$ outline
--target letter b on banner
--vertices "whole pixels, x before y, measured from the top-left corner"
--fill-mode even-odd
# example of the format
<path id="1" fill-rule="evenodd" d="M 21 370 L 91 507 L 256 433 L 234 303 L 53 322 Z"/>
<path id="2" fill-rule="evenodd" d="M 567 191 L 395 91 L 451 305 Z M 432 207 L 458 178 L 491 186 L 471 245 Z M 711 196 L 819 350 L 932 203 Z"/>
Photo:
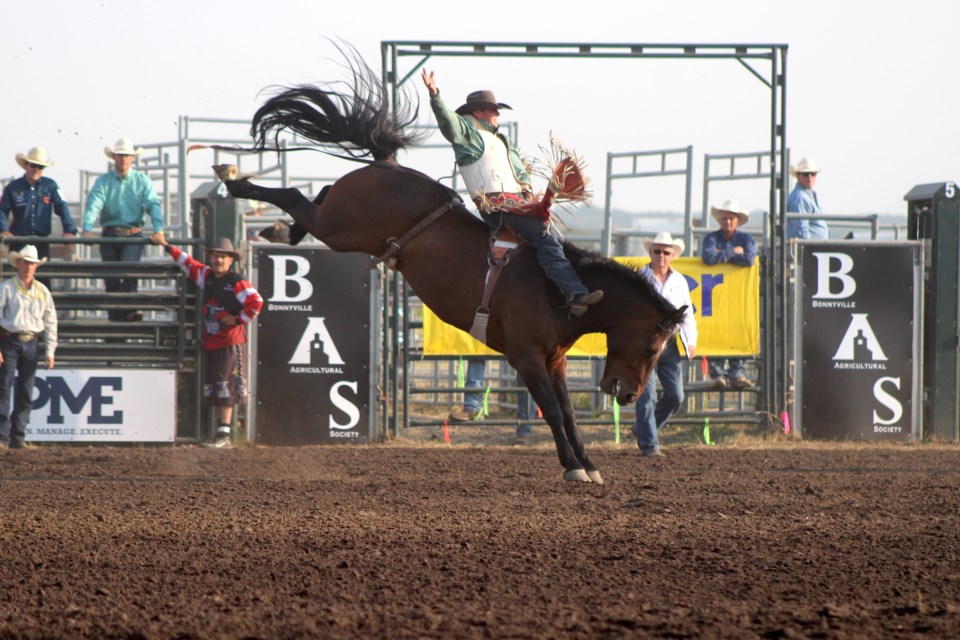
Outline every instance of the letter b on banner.
<path id="1" fill-rule="evenodd" d="M 268 255 L 273 263 L 273 293 L 268 300 L 272 302 L 301 302 L 312 297 L 313 293 L 313 284 L 305 277 L 310 271 L 310 262 L 305 257 L 296 255 Z"/>
<path id="2" fill-rule="evenodd" d="M 846 253 L 837 253 L 816 252 L 812 253 L 817 262 L 817 289 L 813 299 L 843 299 L 848 298 L 856 292 L 856 280 L 850 274 L 854 267 L 853 258 Z M 840 291 L 833 293 L 831 287 L 833 280 L 840 283 Z M 834 271 L 830 269 L 833 262 L 838 263 L 838 269 Z"/>

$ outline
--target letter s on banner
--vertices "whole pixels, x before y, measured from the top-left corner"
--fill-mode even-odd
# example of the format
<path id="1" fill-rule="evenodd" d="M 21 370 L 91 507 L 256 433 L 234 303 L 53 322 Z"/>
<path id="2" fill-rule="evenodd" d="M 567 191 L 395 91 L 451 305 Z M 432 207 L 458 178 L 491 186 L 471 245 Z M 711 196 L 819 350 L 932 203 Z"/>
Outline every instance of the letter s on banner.
<path id="1" fill-rule="evenodd" d="M 358 386 L 356 382 L 346 381 L 340 381 L 333 385 L 330 390 L 330 400 L 336 407 L 346 413 L 349 419 L 346 424 L 341 424 L 337 423 L 332 414 L 329 418 L 329 427 L 333 429 L 344 430 L 350 429 L 358 424 L 360 416 L 359 408 L 352 402 L 346 398 L 340 395 L 340 388 L 346 386 L 350 388 L 356 396 Z"/>
<path id="2" fill-rule="evenodd" d="M 313 285 L 305 276 L 310 272 L 310 263 L 305 257 L 297 255 L 268 255 L 273 262 L 273 294 L 268 300 L 274 302 L 299 302 L 309 299 L 313 294 Z M 291 295 L 287 294 L 288 282 L 297 285 L 297 292 Z M 293 263 L 295 272 L 288 274 L 287 263 Z"/>
<path id="3" fill-rule="evenodd" d="M 874 424 L 890 425 L 896 423 L 902 418 L 903 412 L 903 404 L 896 398 L 883 389 L 883 383 L 888 382 L 893 383 L 896 389 L 900 389 L 900 377 L 881 377 L 875 382 L 873 390 L 876 400 L 892 412 L 892 417 L 888 420 L 882 420 L 874 409 L 873 418 Z"/>

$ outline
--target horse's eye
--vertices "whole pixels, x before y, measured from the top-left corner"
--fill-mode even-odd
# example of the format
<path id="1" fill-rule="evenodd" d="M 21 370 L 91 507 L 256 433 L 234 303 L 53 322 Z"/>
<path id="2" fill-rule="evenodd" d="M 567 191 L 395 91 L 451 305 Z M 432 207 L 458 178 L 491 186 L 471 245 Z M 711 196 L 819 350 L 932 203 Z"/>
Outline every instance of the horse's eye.
<path id="1" fill-rule="evenodd" d="M 652 346 L 647 346 L 644 350 L 645 355 L 649 358 L 653 358 L 658 354 L 658 350 Z"/>

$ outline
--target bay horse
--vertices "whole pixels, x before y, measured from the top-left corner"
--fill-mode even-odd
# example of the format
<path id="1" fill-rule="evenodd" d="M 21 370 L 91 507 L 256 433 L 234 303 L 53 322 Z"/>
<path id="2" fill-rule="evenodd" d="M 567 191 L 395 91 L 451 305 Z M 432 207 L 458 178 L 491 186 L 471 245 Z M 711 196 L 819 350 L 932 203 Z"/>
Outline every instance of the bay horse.
<path id="1" fill-rule="evenodd" d="M 384 89 L 367 65 L 356 59 L 349 65 L 355 78 L 347 93 L 329 87 L 305 85 L 283 89 L 264 103 L 252 118 L 253 151 L 262 151 L 285 130 L 293 131 L 337 155 L 368 164 L 336 180 L 312 202 L 294 188 L 266 188 L 238 175 L 233 164 L 214 167 L 232 195 L 271 203 L 293 216 L 292 237 L 309 233 L 337 252 L 362 252 L 377 257 L 392 252 L 393 264 L 423 303 L 445 322 L 468 332 L 482 297 L 491 229 L 464 206 L 455 192 L 431 178 L 394 161 L 397 152 L 420 141 L 405 129 L 415 120 L 407 103 L 390 110 Z M 581 335 L 597 332 L 607 334 L 607 356 L 600 388 L 622 405 L 634 402 L 668 341 L 673 338 L 684 314 L 662 298 L 642 276 L 614 261 L 565 243 L 563 249 L 589 290 L 604 290 L 604 298 L 581 317 L 571 317 L 559 292 L 540 267 L 533 251 L 519 251 L 503 270 L 489 305 L 487 345 L 503 354 L 518 373 L 549 424 L 566 481 L 603 483 L 602 476 L 588 455 L 580 436 L 566 383 L 566 353 Z M 416 236 L 407 236 L 417 226 Z"/>

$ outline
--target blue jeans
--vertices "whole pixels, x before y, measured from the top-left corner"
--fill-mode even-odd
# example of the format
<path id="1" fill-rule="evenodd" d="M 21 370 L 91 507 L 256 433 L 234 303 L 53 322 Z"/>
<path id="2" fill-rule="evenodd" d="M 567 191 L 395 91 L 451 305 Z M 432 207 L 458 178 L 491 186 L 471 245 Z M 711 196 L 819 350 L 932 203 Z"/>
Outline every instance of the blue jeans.
<path id="1" fill-rule="evenodd" d="M 470 359 L 468 363 L 465 384 L 465 388 L 472 388 L 483 389 L 484 383 L 486 360 L 480 359 Z M 536 416 L 535 404 L 531 400 L 528 392 L 520 391 L 517 395 L 517 420 L 526 420 Z M 465 392 L 463 408 L 469 412 L 479 412 L 481 406 L 484 393 L 477 390 L 477 392 Z M 529 436 L 532 432 L 532 424 L 520 424 L 516 430 L 516 436 Z M 515 380 L 518 386 L 525 386 L 518 373 Z"/>
<path id="2" fill-rule="evenodd" d="M 516 416 L 518 420 L 528 420 L 537 416 L 536 404 L 531 401 L 529 393 L 526 390 L 517 392 L 517 412 Z M 525 437 L 532 434 L 533 423 L 523 423 L 517 426 L 516 433 L 517 437 Z M 526 387 L 518 372 L 516 379 L 517 386 Z"/>
<path id="3" fill-rule="evenodd" d="M 469 359 L 467 368 L 466 379 L 464 386 L 468 388 L 484 389 L 484 383 L 486 360 L 482 359 Z M 484 393 L 480 391 L 475 392 L 465 392 L 463 407 L 467 412 L 477 412 L 480 410 Z"/>
<path id="4" fill-rule="evenodd" d="M 671 340 L 661 356 L 655 369 L 656 378 L 652 375 L 636 403 L 635 408 L 636 416 L 633 430 L 642 453 L 652 453 L 659 449 L 658 431 L 679 408 L 683 400 L 682 359 L 675 340 Z M 656 400 L 656 384 L 658 380 L 662 388 L 660 399 Z"/>
<path id="5" fill-rule="evenodd" d="M 32 401 L 37 363 L 38 341 L 20 342 L 16 336 L 8 336 L 0 339 L 0 349 L 3 355 L 3 363 L 0 367 L 0 441 L 7 445 L 19 446 L 23 444 L 32 408 Z M 15 389 L 12 414 L 11 411 L 11 391 Z"/>
<path id="6" fill-rule="evenodd" d="M 547 276 L 560 290 L 567 305 L 575 296 L 589 292 L 563 252 L 562 244 L 557 236 L 550 234 L 546 223 L 534 217 L 503 213 L 502 218 L 504 223 L 508 224 L 513 231 L 524 239 L 535 250 L 539 263 Z M 488 215 L 484 218 L 492 226 L 498 215 Z"/>
<path id="7" fill-rule="evenodd" d="M 725 360 L 724 358 L 708 358 L 710 377 L 715 378 L 725 377 L 731 380 L 745 375 L 744 368 L 744 358 L 730 358 Z M 723 369 L 726 361 L 727 369 Z"/>
<path id="8" fill-rule="evenodd" d="M 103 262 L 140 262 L 145 246 L 141 244 L 102 244 L 99 251 Z M 107 292 L 135 293 L 138 289 L 138 278 L 128 277 L 105 278 L 105 288 Z M 132 312 L 122 309 L 109 309 L 108 316 L 111 321 L 123 321 Z M 143 238 L 142 232 L 125 237 L 134 238 Z M 103 237 L 116 237 L 104 230 Z"/>

